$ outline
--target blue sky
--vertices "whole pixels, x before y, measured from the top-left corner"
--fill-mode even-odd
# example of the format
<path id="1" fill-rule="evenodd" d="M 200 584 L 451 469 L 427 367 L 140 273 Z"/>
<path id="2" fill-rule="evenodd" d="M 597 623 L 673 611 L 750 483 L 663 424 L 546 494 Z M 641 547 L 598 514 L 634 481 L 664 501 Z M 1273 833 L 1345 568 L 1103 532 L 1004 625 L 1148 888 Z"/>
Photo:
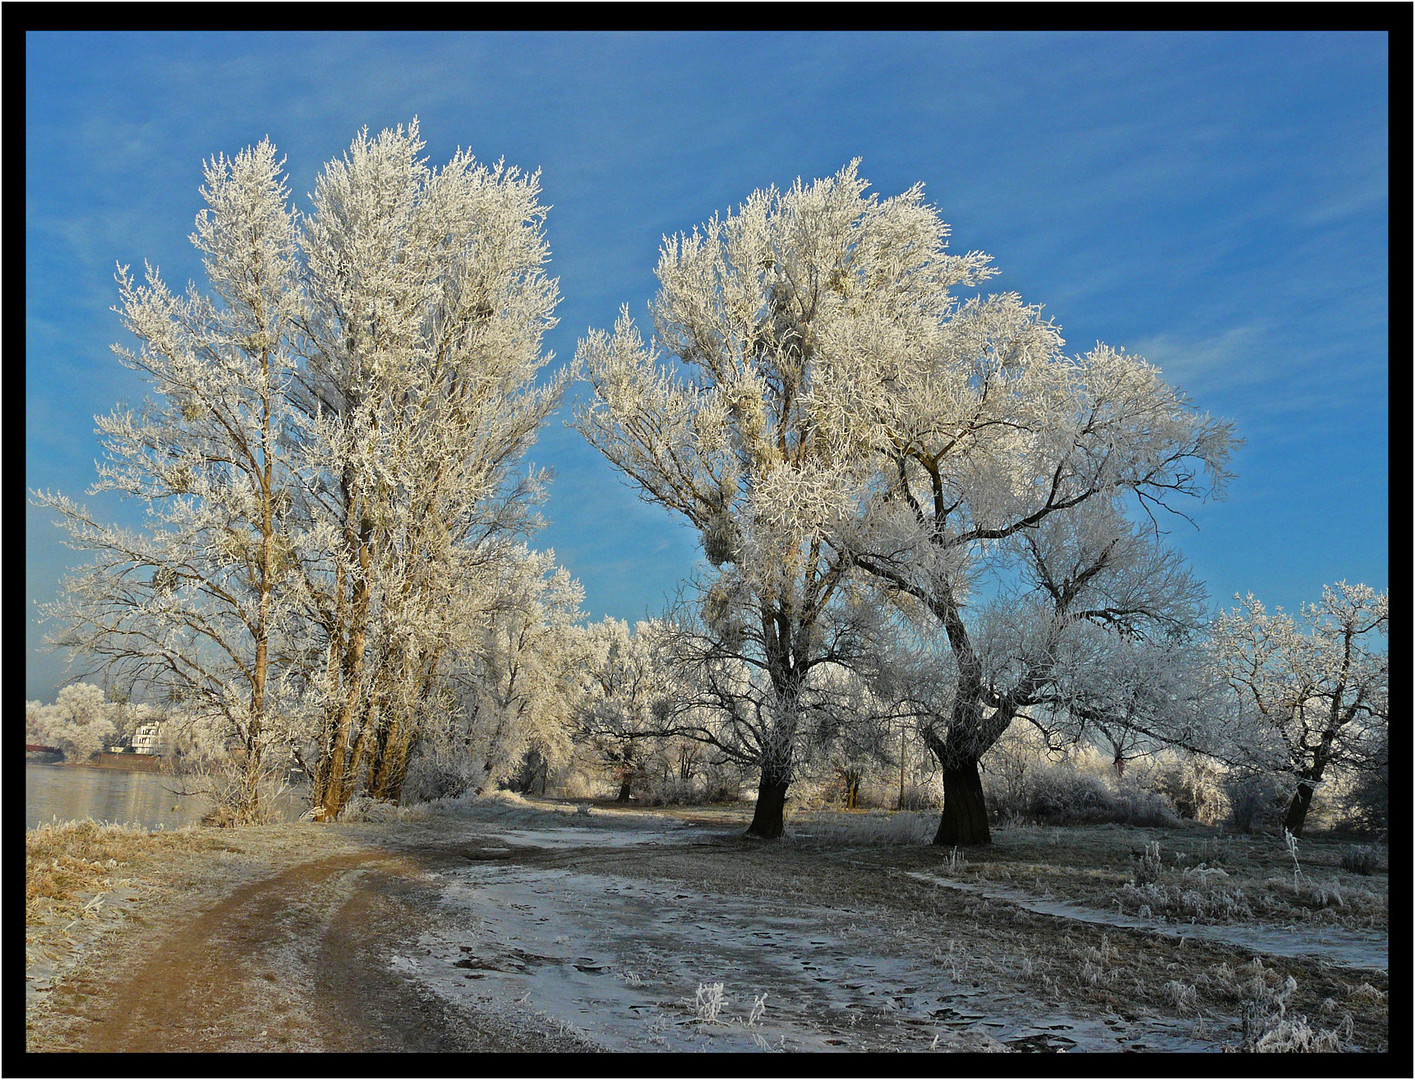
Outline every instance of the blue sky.
<path id="1" fill-rule="evenodd" d="M 1146 356 L 1208 412 L 1234 421 L 1244 440 L 1226 500 L 1193 507 L 1197 530 L 1176 518 L 1169 540 L 1188 555 L 1217 608 L 1239 591 L 1293 611 L 1338 578 L 1388 588 L 1388 43 L 1385 33 L 340 33 L 141 33 L 30 33 L 26 53 L 26 487 L 73 495 L 108 520 L 139 521 L 141 508 L 86 494 L 100 453 L 92 418 L 145 392 L 108 348 L 124 337 L 115 314 L 114 264 L 154 263 L 174 288 L 201 274 L 189 237 L 200 203 L 201 159 L 271 138 L 285 156 L 296 207 L 306 210 L 316 174 L 365 124 L 375 131 L 418 117 L 433 166 L 467 146 L 481 159 L 541 170 L 552 264 L 563 297 L 548 345 L 566 363 L 589 327 L 609 328 L 622 302 L 643 322 L 661 239 L 736 206 L 755 188 L 830 175 L 853 158 L 882 197 L 919 182 L 953 228 L 953 249 L 989 251 L 1002 271 L 987 291 L 1016 290 L 1058 322 L 1074 353 L 1103 341 Z M 537 546 L 550 547 L 585 587 L 588 614 L 635 619 L 656 611 L 697 557 L 694 537 L 665 511 L 639 502 L 608 465 L 557 417 L 544 429 L 531 460 L 557 470 Z M 62 657 L 40 652 L 35 604 L 55 597 L 63 570 L 84 557 L 63 547 L 48 514 L 26 505 L 26 698 L 52 700 L 64 677 Z"/>

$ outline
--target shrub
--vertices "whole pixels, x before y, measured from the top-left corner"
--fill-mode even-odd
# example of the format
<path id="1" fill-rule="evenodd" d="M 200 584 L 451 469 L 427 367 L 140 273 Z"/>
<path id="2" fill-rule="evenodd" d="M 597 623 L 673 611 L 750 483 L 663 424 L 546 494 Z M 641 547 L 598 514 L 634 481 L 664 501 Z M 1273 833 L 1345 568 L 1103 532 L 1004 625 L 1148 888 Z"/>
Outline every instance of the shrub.
<path id="1" fill-rule="evenodd" d="M 1031 818 L 1042 824 L 1076 824 L 1102 820 L 1111 805 L 1110 794 L 1104 782 L 1096 777 L 1079 773 L 1067 766 L 1045 766 L 1031 771 L 1026 783 L 1026 811 Z"/>
<path id="2" fill-rule="evenodd" d="M 361 822 L 376 823 L 380 822 L 424 820 L 428 814 L 428 807 L 426 803 L 410 806 L 401 806 L 387 800 L 375 799 L 361 793 L 350 798 L 340 815 L 340 820 L 350 823 Z"/>
<path id="3" fill-rule="evenodd" d="M 1063 825 L 1115 823 L 1143 826 L 1171 827 L 1180 824 L 1174 808 L 1164 795 L 1144 788 L 1131 779 L 1117 782 L 1103 769 L 1084 771 L 1067 762 L 1059 764 L 1035 763 L 1019 778 L 1008 774 L 1001 789 L 985 785 L 993 815 L 998 821 L 1023 820 L 1040 824 Z"/>
<path id="4" fill-rule="evenodd" d="M 1133 882 L 1137 885 L 1143 885 L 1159 881 L 1163 867 L 1160 851 L 1159 841 L 1154 841 L 1146 846 L 1143 852 L 1136 856 L 1132 869 Z"/>
<path id="5" fill-rule="evenodd" d="M 433 751 L 415 753 L 409 764 L 406 776 L 400 792 L 400 799 L 405 804 L 457 798 L 484 785 L 487 778 L 484 770 L 472 766 L 467 759 Z"/>
<path id="6" fill-rule="evenodd" d="M 1276 1052 L 1340 1052 L 1343 1048 L 1342 1033 L 1335 1030 L 1313 1029 L 1304 1015 L 1288 1013 L 1289 1000 L 1298 983 L 1289 975 L 1280 987 L 1269 987 L 1261 977 L 1254 978 L 1251 995 L 1242 1005 L 1241 1042 L 1238 1047 L 1225 1047 L 1226 1051 L 1271 1053 Z M 1346 1035 L 1350 1037 L 1350 1021 L 1348 1017 Z"/>
<path id="7" fill-rule="evenodd" d="M 1236 832 L 1249 833 L 1276 828 L 1282 819 L 1290 793 L 1282 782 L 1269 774 L 1243 770 L 1231 770 L 1224 777 L 1222 783 L 1229 805 L 1228 823 Z"/>
<path id="8" fill-rule="evenodd" d="M 1363 773 L 1354 780 L 1347 794 L 1343 827 L 1355 832 L 1366 833 L 1385 838 L 1388 829 L 1390 801 L 1388 764 L 1382 763 L 1379 767 Z"/>
<path id="9" fill-rule="evenodd" d="M 579 769 L 572 769 L 556 783 L 556 791 L 560 797 L 574 800 L 599 798 L 614 794 L 605 783 L 597 780 Z"/>
<path id="10" fill-rule="evenodd" d="M 1340 857 L 1340 865 L 1342 869 L 1350 873 L 1362 876 L 1371 876 L 1379 866 L 1379 854 L 1374 847 L 1354 847 L 1343 851 Z"/>
<path id="11" fill-rule="evenodd" d="M 1222 786 L 1223 774 L 1217 765 L 1196 755 L 1161 754 L 1145 771 L 1143 782 L 1148 789 L 1165 796 L 1179 817 L 1211 825 L 1222 824 L 1228 813 L 1228 802 Z"/>
<path id="12" fill-rule="evenodd" d="M 735 769 L 709 766 L 686 781 L 674 775 L 664 779 L 648 779 L 641 789 L 639 798 L 645 805 L 658 806 L 730 803 L 741 799 L 741 778 Z"/>
<path id="13" fill-rule="evenodd" d="M 1214 888 L 1202 883 L 1189 889 L 1181 885 L 1152 882 L 1137 885 L 1127 881 L 1115 896 L 1122 912 L 1143 917 L 1158 917 L 1181 921 L 1215 922 L 1253 918 L 1254 914 L 1241 888 Z"/>
<path id="14" fill-rule="evenodd" d="M 806 810 L 793 812 L 788 817 L 788 835 L 792 840 L 815 844 L 867 844 L 872 846 L 915 845 L 928 844 L 936 834 L 939 821 L 933 811 L 904 811 L 900 812 L 870 811 L 855 813 L 836 810 Z"/>
<path id="15" fill-rule="evenodd" d="M 897 809 L 911 811 L 916 811 L 941 808 L 941 801 L 938 795 L 931 786 L 915 783 L 911 783 L 904 787 L 902 795 L 899 797 Z"/>

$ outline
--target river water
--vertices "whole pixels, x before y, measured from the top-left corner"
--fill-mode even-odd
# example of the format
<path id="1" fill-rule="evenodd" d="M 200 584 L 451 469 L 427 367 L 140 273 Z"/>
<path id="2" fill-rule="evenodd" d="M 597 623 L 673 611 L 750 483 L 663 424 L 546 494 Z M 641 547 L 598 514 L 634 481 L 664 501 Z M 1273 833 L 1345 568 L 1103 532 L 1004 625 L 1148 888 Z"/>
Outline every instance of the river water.
<path id="1" fill-rule="evenodd" d="M 180 782 L 162 774 L 74 766 L 50 765 L 26 762 L 26 829 L 33 829 L 45 822 L 90 819 L 100 822 L 139 825 L 149 829 L 169 829 L 199 822 L 212 803 L 204 797 L 179 794 Z M 299 799 L 290 797 L 289 816 L 293 818 L 303 809 Z"/>

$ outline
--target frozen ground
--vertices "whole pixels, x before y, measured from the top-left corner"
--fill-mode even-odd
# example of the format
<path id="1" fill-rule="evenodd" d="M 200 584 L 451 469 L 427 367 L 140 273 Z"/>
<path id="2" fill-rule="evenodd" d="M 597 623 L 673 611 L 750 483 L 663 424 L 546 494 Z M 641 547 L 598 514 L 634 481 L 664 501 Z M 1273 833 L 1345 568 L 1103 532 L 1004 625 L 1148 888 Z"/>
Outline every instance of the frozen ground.
<path id="1" fill-rule="evenodd" d="M 604 873 L 530 867 L 514 861 L 515 848 L 492 846 L 479 852 L 486 859 L 447 873 L 440 891 L 448 916 L 420 938 L 418 950 L 392 958 L 394 967 L 448 999 L 491 1009 L 512 1000 L 611 1050 L 1127 1050 L 1187 1051 L 1213 1048 L 1191 1035 L 1192 1023 L 1162 1016 L 1085 1018 L 979 982 L 969 974 L 967 956 L 922 955 L 905 930 L 861 912 L 805 904 L 781 911 L 753 898 Z M 530 847 L 560 848 L 588 843 L 610 849 L 691 841 L 692 830 L 650 831 L 632 829 L 497 830 L 488 837 Z"/>
<path id="2" fill-rule="evenodd" d="M 1207 925 L 1194 922 L 1173 922 L 1145 918 L 1055 900 L 1034 898 L 1014 889 L 980 886 L 929 873 L 910 872 L 909 876 L 941 886 L 1016 905 L 1030 911 L 1076 921 L 1159 934 L 1185 941 L 1200 940 L 1236 946 L 1256 954 L 1297 958 L 1321 958 L 1355 970 L 1388 972 L 1388 936 L 1383 933 L 1362 933 L 1327 927 L 1316 930 L 1303 930 L 1293 926 L 1278 928 L 1241 925 Z"/>
<path id="3" fill-rule="evenodd" d="M 488 800 L 396 815 L 395 820 L 209 831 L 212 840 L 171 861 L 141 859 L 142 837 L 131 839 L 134 894 L 114 879 L 101 903 L 75 898 L 95 933 L 79 938 L 66 917 L 28 919 L 27 1048 L 100 1050 L 615 1051 L 1212 1051 L 1239 1044 L 1255 1002 L 1275 1002 L 1355 1050 L 1388 1047 L 1384 878 L 1340 881 L 1347 908 L 1296 907 L 1274 861 L 1249 872 L 1264 843 L 1224 845 L 1232 880 L 1302 926 L 1168 924 L 1102 908 L 1127 879 L 1131 852 L 1148 839 L 1131 831 L 1001 832 L 995 845 L 960 859 L 924 843 L 887 843 L 850 833 L 870 821 L 844 816 L 840 834 L 759 843 L 741 837 L 743 808 L 674 815 Z M 1212 836 L 1171 832 L 1163 837 L 1171 877 L 1215 849 Z M 1305 847 L 1313 880 L 1334 881 L 1339 848 Z"/>

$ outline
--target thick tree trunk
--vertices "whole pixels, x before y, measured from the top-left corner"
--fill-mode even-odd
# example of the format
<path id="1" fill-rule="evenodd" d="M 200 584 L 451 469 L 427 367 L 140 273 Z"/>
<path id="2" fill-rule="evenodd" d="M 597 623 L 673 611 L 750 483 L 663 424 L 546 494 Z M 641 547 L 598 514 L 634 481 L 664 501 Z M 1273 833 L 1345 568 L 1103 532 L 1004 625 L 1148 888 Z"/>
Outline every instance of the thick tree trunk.
<path id="1" fill-rule="evenodd" d="M 985 799 L 978 767 L 977 759 L 970 759 L 943 770 L 944 798 L 939 828 L 934 840 L 934 844 L 950 846 L 970 846 L 985 845 L 991 842 Z"/>
<path id="2" fill-rule="evenodd" d="M 1284 826 L 1294 837 L 1300 837 L 1313 800 L 1316 787 L 1323 777 L 1326 765 L 1330 762 L 1331 746 L 1336 733 L 1336 725 L 1331 725 L 1324 733 L 1320 744 L 1309 767 L 1299 772 L 1299 785 L 1284 819 Z"/>
<path id="3" fill-rule="evenodd" d="M 859 772 L 847 770 L 843 773 L 845 805 L 847 809 L 856 809 L 858 802 L 861 776 Z"/>
<path id="4" fill-rule="evenodd" d="M 784 806 L 789 780 L 780 778 L 773 772 L 763 769 L 752 821 L 745 835 L 767 839 L 780 838 L 784 830 Z"/>
<path id="5" fill-rule="evenodd" d="M 1284 828 L 1295 837 L 1301 837 L 1305 819 L 1310 809 L 1314 793 L 1314 785 L 1304 780 L 1299 785 L 1284 819 Z"/>
<path id="6" fill-rule="evenodd" d="M 626 803 L 630 801 L 630 796 L 632 781 L 632 772 L 626 769 L 621 775 L 621 785 L 616 800 L 617 802 Z"/>

